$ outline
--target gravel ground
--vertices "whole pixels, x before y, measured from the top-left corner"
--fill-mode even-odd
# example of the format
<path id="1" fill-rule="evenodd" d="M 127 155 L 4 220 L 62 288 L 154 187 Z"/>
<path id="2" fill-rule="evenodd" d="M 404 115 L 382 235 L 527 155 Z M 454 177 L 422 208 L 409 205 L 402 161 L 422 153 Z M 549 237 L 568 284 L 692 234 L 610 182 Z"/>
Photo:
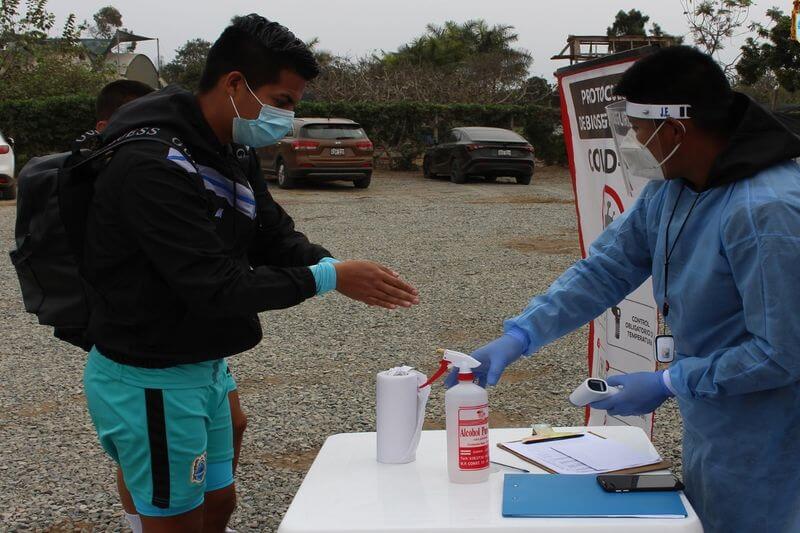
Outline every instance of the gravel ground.
<path id="1" fill-rule="evenodd" d="M 285 192 L 273 187 L 273 193 L 313 241 L 325 244 L 337 257 L 373 259 L 389 265 L 420 289 L 422 303 L 411 310 L 392 312 L 369 308 L 334 294 L 309 301 L 290 310 L 261 315 L 266 337 L 260 346 L 231 360 L 249 422 L 238 474 L 239 504 L 231 525 L 239 531 L 274 531 L 321 445 L 329 434 L 374 430 L 374 373 L 401 363 L 413 365 L 430 374 L 436 368 L 436 346 L 469 351 L 500 333 L 502 319 L 521 310 L 531 296 L 542 290 L 579 256 L 574 205 L 567 170 L 542 167 L 529 187 L 507 182 L 454 185 L 446 181 L 429 181 L 414 173 L 377 172 L 368 190 L 333 184 Z M 0 262 L 0 302 L 4 341 L 0 350 L 0 530 L 95 531 L 120 530 L 122 512 L 115 490 L 112 462 L 102 453 L 86 411 L 81 382 L 84 356 L 53 338 L 48 328 L 38 326 L 34 317 L 23 312 L 16 278 L 8 260 Z M 516 363 L 505 375 L 501 386 L 490 391 L 491 427 L 513 427 L 544 421 L 556 425 L 581 425 L 582 411 L 568 405 L 566 396 L 586 374 L 586 328 L 547 346 L 535 357 Z M 680 423 L 673 400 L 658 412 L 654 441 L 660 452 L 680 465 Z M 435 387 L 427 413 L 427 428 L 444 428 L 443 388 Z M 4 250 L 12 246 L 15 208 L 8 204 L 0 206 L 0 233 Z"/>

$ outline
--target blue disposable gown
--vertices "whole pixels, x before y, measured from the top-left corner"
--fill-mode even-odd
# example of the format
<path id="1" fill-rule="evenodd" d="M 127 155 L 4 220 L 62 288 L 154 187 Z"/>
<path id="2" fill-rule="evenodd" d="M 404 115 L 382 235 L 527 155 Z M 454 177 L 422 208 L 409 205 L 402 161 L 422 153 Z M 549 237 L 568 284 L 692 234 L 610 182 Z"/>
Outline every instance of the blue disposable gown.
<path id="1" fill-rule="evenodd" d="M 682 180 L 649 183 L 634 206 L 615 221 L 591 246 L 590 254 L 559 277 L 545 294 L 534 298 L 522 314 L 506 322 L 506 329 L 515 326 L 526 331 L 534 346 L 545 344 L 588 322 L 619 301 L 651 276 L 659 309 L 663 303 L 665 238 L 668 220 L 683 187 L 670 228 L 670 247 L 695 197 L 698 201 L 674 250 L 669 269 L 668 300 L 671 308 L 667 318 L 678 351 L 669 371 L 684 422 L 683 459 L 686 493 L 708 531 L 728 532 L 743 531 L 787 532 L 800 530 L 800 168 L 794 161 L 787 161 L 762 170 L 752 177 L 696 193 Z"/>

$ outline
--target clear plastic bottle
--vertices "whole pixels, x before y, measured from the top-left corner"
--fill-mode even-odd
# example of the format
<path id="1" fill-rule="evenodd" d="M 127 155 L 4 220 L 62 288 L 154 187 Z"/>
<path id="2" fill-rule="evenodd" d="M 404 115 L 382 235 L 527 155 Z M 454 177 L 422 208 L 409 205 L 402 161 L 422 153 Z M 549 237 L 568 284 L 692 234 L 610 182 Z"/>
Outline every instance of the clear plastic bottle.
<path id="1" fill-rule="evenodd" d="M 444 358 L 459 368 L 458 384 L 450 388 L 445 395 L 448 476 L 452 483 L 479 483 L 488 480 L 490 469 L 489 456 L 488 395 L 485 389 L 473 383 L 474 376 L 471 369 L 479 366 L 479 362 L 466 354 L 445 350 Z"/>

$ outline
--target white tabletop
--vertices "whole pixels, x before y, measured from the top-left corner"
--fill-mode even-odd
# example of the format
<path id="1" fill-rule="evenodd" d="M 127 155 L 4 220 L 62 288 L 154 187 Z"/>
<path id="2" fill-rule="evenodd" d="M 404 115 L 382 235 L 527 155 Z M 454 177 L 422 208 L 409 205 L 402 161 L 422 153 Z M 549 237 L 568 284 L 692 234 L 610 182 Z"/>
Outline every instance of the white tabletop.
<path id="1" fill-rule="evenodd" d="M 453 484 L 448 481 L 446 466 L 446 431 L 423 431 L 415 462 L 401 465 L 380 464 L 376 460 L 376 433 L 337 434 L 328 438 L 311 467 L 278 529 L 279 533 L 320 533 L 353 532 L 390 533 L 402 532 L 431 533 L 466 531 L 473 533 L 489 533 L 526 530 L 570 532 L 587 530 L 614 533 L 622 531 L 675 532 L 702 532 L 700 521 L 685 496 L 681 495 L 689 516 L 684 519 L 587 518 L 556 519 L 552 518 L 504 518 L 501 513 L 503 476 L 516 471 L 494 465 L 488 482 L 468 485 Z M 530 428 L 520 429 L 490 429 L 490 450 L 491 460 L 527 469 L 534 473 L 546 473 L 496 447 L 497 443 L 518 439 L 530 434 Z M 638 427 L 592 427 L 592 431 L 643 449 L 653 448 L 644 432 Z M 566 431 L 581 431 L 587 428 L 557 428 Z"/>

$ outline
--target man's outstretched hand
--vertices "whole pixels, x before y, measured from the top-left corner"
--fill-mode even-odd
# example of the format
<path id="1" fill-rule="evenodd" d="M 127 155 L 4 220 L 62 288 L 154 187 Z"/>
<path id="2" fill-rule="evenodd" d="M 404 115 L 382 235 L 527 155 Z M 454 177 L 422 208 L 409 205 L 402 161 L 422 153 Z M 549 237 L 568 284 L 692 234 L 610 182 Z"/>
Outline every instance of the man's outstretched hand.
<path id="1" fill-rule="evenodd" d="M 353 260 L 340 262 L 335 264 L 336 274 L 336 290 L 342 294 L 352 299 L 363 302 L 369 305 L 392 309 L 400 307 L 408 308 L 419 303 L 418 292 L 415 288 L 403 281 L 397 273 L 387 267 L 370 261 Z"/>

